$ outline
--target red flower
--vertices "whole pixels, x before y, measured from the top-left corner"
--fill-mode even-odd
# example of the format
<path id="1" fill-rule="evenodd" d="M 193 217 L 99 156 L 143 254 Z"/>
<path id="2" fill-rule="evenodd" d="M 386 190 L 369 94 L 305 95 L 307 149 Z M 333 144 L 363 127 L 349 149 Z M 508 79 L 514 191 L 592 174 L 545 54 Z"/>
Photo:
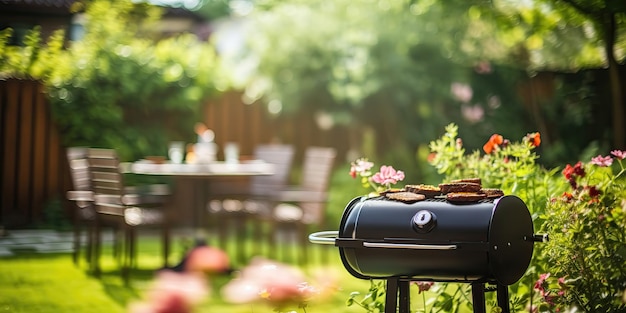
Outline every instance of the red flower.
<path id="1" fill-rule="evenodd" d="M 585 173 L 582 162 L 579 161 L 579 162 L 575 164 L 576 165 L 572 167 L 570 164 L 567 164 L 565 168 L 562 172 L 565 177 L 567 180 L 571 180 L 572 178 L 576 178 L 576 176 L 580 177 L 584 177 Z"/>
<path id="2" fill-rule="evenodd" d="M 573 200 L 573 196 L 572 193 L 566 192 L 564 192 L 562 196 L 566 202 L 568 202 L 572 200 Z"/>
<path id="3" fill-rule="evenodd" d="M 595 186 L 589 186 L 591 187 L 587 187 L 588 191 L 590 197 L 594 198 L 598 197 L 601 193 Z"/>
<path id="4" fill-rule="evenodd" d="M 497 134 L 493 134 L 490 138 L 488 142 L 483 146 L 483 150 L 488 154 L 491 154 L 492 151 L 496 149 L 504 142 L 504 138 L 501 135 Z"/>
<path id="5" fill-rule="evenodd" d="M 534 132 L 536 133 L 529 133 L 525 138 L 532 146 L 537 147 L 540 145 L 541 141 L 540 134 L 539 132 Z"/>

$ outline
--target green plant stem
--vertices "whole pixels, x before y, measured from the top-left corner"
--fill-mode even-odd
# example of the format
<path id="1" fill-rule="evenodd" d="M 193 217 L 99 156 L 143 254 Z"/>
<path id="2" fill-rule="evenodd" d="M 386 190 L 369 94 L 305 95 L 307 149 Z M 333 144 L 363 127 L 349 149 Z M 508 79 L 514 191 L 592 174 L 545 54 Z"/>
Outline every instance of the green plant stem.
<path id="1" fill-rule="evenodd" d="M 453 295 L 452 295 L 448 301 L 452 301 L 452 299 L 454 299 L 458 293 L 460 289 L 461 288 L 457 286 L 457 288 Z M 443 305 L 436 311 L 434 312 L 441 312 L 441 310 L 443 310 L 444 305 Z M 444 303 L 446 303 L 445 301 Z"/>

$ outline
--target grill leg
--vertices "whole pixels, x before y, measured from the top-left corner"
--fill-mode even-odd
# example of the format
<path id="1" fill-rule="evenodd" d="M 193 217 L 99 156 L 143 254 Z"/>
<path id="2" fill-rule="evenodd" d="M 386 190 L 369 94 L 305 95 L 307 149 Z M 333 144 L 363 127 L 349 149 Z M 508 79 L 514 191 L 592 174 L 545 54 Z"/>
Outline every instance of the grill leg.
<path id="1" fill-rule="evenodd" d="M 403 280 L 396 278 L 390 278 L 392 279 L 387 279 L 386 294 L 385 313 L 396 313 L 396 309 L 399 308 L 398 313 L 410 313 L 410 280 Z"/>
<path id="2" fill-rule="evenodd" d="M 510 313 L 508 287 L 503 285 L 497 284 L 497 300 L 498 306 L 502 309 L 502 313 Z"/>
<path id="3" fill-rule="evenodd" d="M 398 297 L 399 305 L 399 313 L 409 313 L 410 311 L 410 281 L 406 280 L 400 280 L 399 283 L 399 299 Z"/>
<path id="4" fill-rule="evenodd" d="M 390 278 L 392 279 L 387 279 L 386 297 L 385 308 L 385 313 L 396 313 L 397 304 L 398 300 L 398 285 L 399 281 L 398 279 Z"/>
<path id="5" fill-rule="evenodd" d="M 485 300 L 485 288 L 483 283 L 476 283 L 476 282 L 471 284 L 472 288 L 472 292 L 473 310 L 474 313 L 486 313 Z"/>

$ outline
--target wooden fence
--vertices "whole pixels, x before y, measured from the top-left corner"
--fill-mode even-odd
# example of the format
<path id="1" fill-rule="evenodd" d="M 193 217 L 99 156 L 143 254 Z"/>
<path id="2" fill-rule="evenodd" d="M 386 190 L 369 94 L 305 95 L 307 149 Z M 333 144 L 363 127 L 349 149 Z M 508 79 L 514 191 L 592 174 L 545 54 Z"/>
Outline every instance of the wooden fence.
<path id="1" fill-rule="evenodd" d="M 218 99 L 209 100 L 205 105 L 203 120 L 209 128 L 215 132 L 215 140 L 218 146 L 222 147 L 228 142 L 237 142 L 240 146 L 240 154 L 245 155 L 251 155 L 256 144 L 279 142 L 291 144 L 296 147 L 296 161 L 301 160 L 304 150 L 308 146 L 328 146 L 336 148 L 340 157 L 345 155 L 349 147 L 349 133 L 345 127 L 334 127 L 328 130 L 319 129 L 313 113 L 301 113 L 286 117 L 278 117 L 270 115 L 262 104 L 258 103 L 248 104 L 243 104 L 241 92 L 228 92 Z M 224 157 L 219 151 L 218 158 Z"/>
<path id="2" fill-rule="evenodd" d="M 0 146 L 2 153 L 0 160 L 0 185 L 1 189 L 0 206 L 0 227 L 13 228 L 26 226 L 42 221 L 45 205 L 55 198 L 64 195 L 64 191 L 69 189 L 70 184 L 68 168 L 64 150 L 61 146 L 59 134 L 50 117 L 50 109 L 41 85 L 37 82 L 28 80 L 1 80 L 0 85 Z"/>

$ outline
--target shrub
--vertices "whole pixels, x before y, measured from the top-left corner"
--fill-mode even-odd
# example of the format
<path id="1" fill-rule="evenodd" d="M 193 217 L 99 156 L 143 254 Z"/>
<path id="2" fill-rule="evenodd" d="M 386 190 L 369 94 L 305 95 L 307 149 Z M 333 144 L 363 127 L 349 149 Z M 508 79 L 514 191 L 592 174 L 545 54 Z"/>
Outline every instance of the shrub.
<path id="1" fill-rule="evenodd" d="M 566 308 L 575 307 L 585 312 L 624 312 L 626 308 L 625 292 L 626 288 L 626 182 L 623 177 L 625 170 L 623 162 L 626 152 L 617 150 L 611 152 L 612 156 L 597 156 L 587 163 L 579 162 L 573 166 L 568 164 L 562 172 L 565 181 L 569 183 L 571 189 L 551 199 L 545 211 L 543 230 L 551 235 L 551 239 L 544 251 L 547 258 L 549 273 L 544 274 L 535 286 L 543 296 L 542 311 L 556 311 Z"/>

